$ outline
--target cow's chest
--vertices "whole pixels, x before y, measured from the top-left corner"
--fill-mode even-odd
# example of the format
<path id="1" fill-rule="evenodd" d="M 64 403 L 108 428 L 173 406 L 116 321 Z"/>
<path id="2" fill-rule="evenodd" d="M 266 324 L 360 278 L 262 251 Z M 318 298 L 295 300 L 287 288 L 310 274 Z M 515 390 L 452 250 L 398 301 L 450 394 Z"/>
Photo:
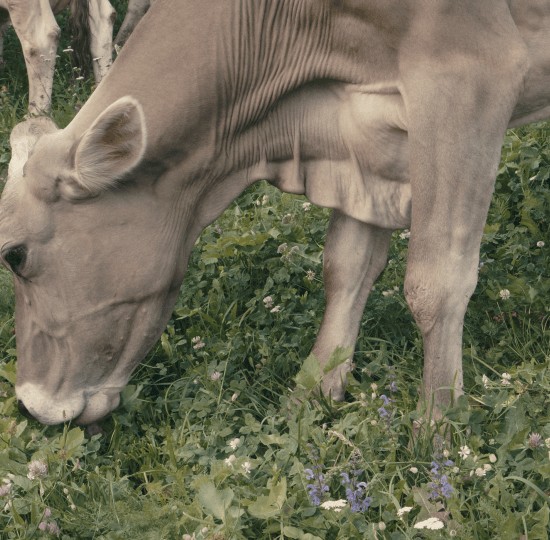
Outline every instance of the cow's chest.
<path id="1" fill-rule="evenodd" d="M 304 194 L 315 204 L 340 210 L 352 217 L 381 227 L 398 229 L 410 226 L 410 194 L 406 121 L 402 97 L 393 89 L 377 89 L 377 94 L 370 88 L 331 82 L 307 86 L 285 97 L 257 124 L 248 130 L 238 142 L 239 152 L 255 156 L 255 166 L 248 170 L 256 179 L 263 178 L 268 180 L 285 192 Z"/>

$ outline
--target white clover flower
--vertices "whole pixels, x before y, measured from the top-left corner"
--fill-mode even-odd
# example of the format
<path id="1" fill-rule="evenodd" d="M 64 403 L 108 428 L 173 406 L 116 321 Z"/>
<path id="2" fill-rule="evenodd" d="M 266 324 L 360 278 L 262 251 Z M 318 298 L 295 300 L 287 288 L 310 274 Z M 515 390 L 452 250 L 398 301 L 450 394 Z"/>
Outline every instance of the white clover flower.
<path id="1" fill-rule="evenodd" d="M 235 392 L 231 398 L 231 401 L 235 402 L 238 397 L 238 394 L 236 393 Z"/>
<path id="2" fill-rule="evenodd" d="M 268 201 L 268 196 L 266 195 L 265 194 L 262 198 L 262 205 L 265 205 Z"/>
<path id="3" fill-rule="evenodd" d="M 479 458 L 476 454 L 473 458 L 474 463 L 476 463 L 478 460 Z"/>
<path id="4" fill-rule="evenodd" d="M 0 486 L 0 497 L 2 497 L 6 495 L 11 492 L 10 491 L 12 486 L 11 482 L 7 484 L 4 484 Z"/>
<path id="5" fill-rule="evenodd" d="M 488 471 L 492 470 L 492 466 L 489 464 L 484 464 L 483 468 L 487 471 Z"/>
<path id="6" fill-rule="evenodd" d="M 502 379 L 501 383 L 504 385 L 510 385 L 510 381 L 512 378 L 510 374 L 508 373 L 503 373 L 502 375 Z"/>
<path id="7" fill-rule="evenodd" d="M 479 477 L 483 477 L 486 476 L 486 470 L 482 468 L 478 468 L 475 470 L 475 474 Z"/>
<path id="8" fill-rule="evenodd" d="M 215 381 L 219 379 L 221 375 L 222 374 L 218 371 L 215 371 L 211 376 L 211 380 Z"/>
<path id="9" fill-rule="evenodd" d="M 449 457 L 450 455 L 450 454 L 449 450 L 445 449 L 443 452 L 444 457 Z"/>
<path id="10" fill-rule="evenodd" d="M 412 507 L 402 507 L 402 508 L 398 510 L 397 515 L 400 517 L 409 512 L 414 508 Z"/>
<path id="11" fill-rule="evenodd" d="M 376 383 L 371 383 L 371 388 L 374 390 L 376 390 L 378 387 Z"/>
<path id="12" fill-rule="evenodd" d="M 197 350 L 202 348 L 206 345 L 205 344 L 204 342 L 201 342 L 197 343 L 192 347 Z"/>
<path id="13" fill-rule="evenodd" d="M 509 290 L 508 289 L 504 289 L 499 292 L 500 297 L 504 300 L 505 300 L 509 299 L 511 295 Z"/>
<path id="14" fill-rule="evenodd" d="M 475 473 L 475 471 L 473 470 L 471 470 L 469 476 L 472 477 Z"/>
<path id="15" fill-rule="evenodd" d="M 280 312 L 281 311 L 281 307 L 282 306 L 278 305 L 276 306 L 272 309 L 269 311 L 272 313 Z"/>
<path id="16" fill-rule="evenodd" d="M 550 438 L 547 438 L 545 441 L 546 446 L 549 448 L 550 448 Z"/>
<path id="17" fill-rule="evenodd" d="M 259 199 L 256 201 L 256 205 L 259 206 L 261 205 L 261 201 Z"/>
<path id="18" fill-rule="evenodd" d="M 444 523 L 440 520 L 437 518 L 433 518 L 433 517 L 424 521 L 416 523 L 413 527 L 419 529 L 423 529 L 436 530 L 441 529 L 444 527 Z"/>
<path id="19" fill-rule="evenodd" d="M 456 466 L 452 469 L 455 474 L 458 474 L 460 470 L 459 467 Z"/>
<path id="20" fill-rule="evenodd" d="M 327 510 L 333 509 L 334 511 L 339 512 L 347 505 L 347 500 L 343 500 L 331 501 L 326 501 L 320 505 L 323 508 Z"/>
<path id="21" fill-rule="evenodd" d="M 36 478 L 45 477 L 47 473 L 48 469 L 45 459 L 31 461 L 28 465 L 29 472 L 27 476 L 31 480 Z"/>
<path id="22" fill-rule="evenodd" d="M 263 299 L 263 300 L 265 307 L 268 308 L 272 307 L 274 302 L 271 296 L 268 296 Z"/>
<path id="23" fill-rule="evenodd" d="M 377 396 L 376 392 L 372 392 L 371 397 L 373 400 L 377 398 Z"/>
<path id="24" fill-rule="evenodd" d="M 236 449 L 240 442 L 240 438 L 236 438 L 229 442 L 229 446 L 234 450 Z"/>
<path id="25" fill-rule="evenodd" d="M 384 531 L 386 529 L 386 525 L 385 522 L 379 522 L 378 527 L 380 531 Z"/>
<path id="26" fill-rule="evenodd" d="M 418 473 L 418 468 L 417 468 L 413 466 L 414 467 L 412 467 L 409 469 L 411 473 L 412 472 L 414 474 Z"/>
<path id="27" fill-rule="evenodd" d="M 491 463 L 495 463 L 497 460 L 497 458 L 495 454 L 490 454 L 489 457 L 489 461 L 490 459 Z"/>
<path id="28" fill-rule="evenodd" d="M 251 467 L 251 463 L 247 461 L 242 464 L 242 468 L 246 474 L 250 473 Z"/>
<path id="29" fill-rule="evenodd" d="M 302 208 L 306 211 L 309 211 L 311 206 L 311 203 L 307 202 L 306 202 L 302 204 Z"/>
<path id="30" fill-rule="evenodd" d="M 545 246 L 545 243 L 542 241 L 538 241 L 536 245 L 537 245 L 537 247 L 541 248 Z"/>
<path id="31" fill-rule="evenodd" d="M 459 456 L 463 457 L 461 458 L 464 459 L 465 459 L 470 455 L 471 451 L 468 446 L 461 446 L 461 450 L 459 452 Z"/>
<path id="32" fill-rule="evenodd" d="M 490 445 L 495 445 L 496 443 L 495 439 L 490 439 L 489 442 Z"/>
<path id="33" fill-rule="evenodd" d="M 288 246 L 287 247 L 287 243 L 280 244 L 277 250 L 277 253 L 280 254 L 286 251 Z"/>
<path id="34" fill-rule="evenodd" d="M 482 381 L 485 388 L 488 388 L 489 382 L 490 382 L 487 376 L 485 375 L 482 376 Z"/>
<path id="35" fill-rule="evenodd" d="M 410 238 L 410 231 L 406 230 L 408 231 L 405 231 L 400 234 L 400 238 L 402 239 L 406 239 Z"/>
<path id="36" fill-rule="evenodd" d="M 314 280 L 316 274 L 311 270 L 308 270 L 307 273 L 307 278 L 309 281 L 313 281 L 313 278 Z"/>
<path id="37" fill-rule="evenodd" d="M 233 454 L 224 460 L 226 465 L 228 466 L 232 466 L 232 462 L 236 459 L 236 456 Z"/>

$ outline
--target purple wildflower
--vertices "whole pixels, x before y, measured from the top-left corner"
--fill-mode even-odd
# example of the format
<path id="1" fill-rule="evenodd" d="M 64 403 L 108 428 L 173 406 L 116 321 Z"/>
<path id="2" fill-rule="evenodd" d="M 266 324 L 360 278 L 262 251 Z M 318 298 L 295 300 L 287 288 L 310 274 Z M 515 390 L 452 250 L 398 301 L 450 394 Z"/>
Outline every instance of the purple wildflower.
<path id="1" fill-rule="evenodd" d="M 431 492 L 429 498 L 436 500 L 441 497 L 449 498 L 454 491 L 451 485 L 449 484 L 447 475 L 442 472 L 442 468 L 454 466 L 454 462 L 451 460 L 445 459 L 445 451 L 444 453 L 445 442 L 440 435 L 435 435 L 434 440 L 434 460 L 431 464 L 430 476 L 432 481 L 429 485 Z"/>
<path id="2" fill-rule="evenodd" d="M 366 496 L 366 490 L 368 489 L 368 485 L 364 482 L 357 482 L 357 478 L 362 472 L 362 470 L 357 468 L 359 460 L 359 453 L 355 450 L 350 457 L 350 463 L 352 467 L 349 474 L 347 473 L 341 473 L 340 475 L 343 479 L 341 483 L 350 487 L 346 487 L 346 499 L 350 502 L 351 512 L 365 512 L 369 507 L 372 501 L 371 497 Z"/>
<path id="3" fill-rule="evenodd" d="M 306 475 L 306 479 L 315 481 L 305 487 L 310 491 L 308 495 L 311 501 L 314 506 L 319 506 L 327 493 L 328 496 L 329 488 L 325 481 L 325 476 L 320 471 L 324 466 L 318 463 L 319 458 L 316 451 L 313 447 L 308 456 L 313 463 L 311 469 L 305 469 Z"/>

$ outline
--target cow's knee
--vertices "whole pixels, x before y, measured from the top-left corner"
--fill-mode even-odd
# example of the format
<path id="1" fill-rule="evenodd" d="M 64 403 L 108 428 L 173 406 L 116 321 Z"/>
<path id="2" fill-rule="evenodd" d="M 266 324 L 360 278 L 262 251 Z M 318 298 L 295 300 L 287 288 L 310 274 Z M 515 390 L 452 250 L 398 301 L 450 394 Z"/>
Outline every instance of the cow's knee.
<path id="1" fill-rule="evenodd" d="M 468 302 L 477 284 L 477 272 L 466 275 L 439 275 L 435 277 L 427 275 L 412 277 L 407 276 L 404 287 L 404 294 L 410 310 L 423 335 L 428 333 L 433 329 L 437 322 L 452 319 L 462 321 L 465 314 Z"/>

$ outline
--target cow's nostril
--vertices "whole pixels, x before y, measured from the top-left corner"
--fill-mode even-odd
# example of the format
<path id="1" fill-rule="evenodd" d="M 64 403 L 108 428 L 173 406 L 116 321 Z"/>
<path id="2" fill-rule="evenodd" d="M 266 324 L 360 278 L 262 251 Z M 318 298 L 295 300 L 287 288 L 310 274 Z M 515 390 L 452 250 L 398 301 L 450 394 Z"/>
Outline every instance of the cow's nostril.
<path id="1" fill-rule="evenodd" d="M 30 419 L 34 420 L 34 418 L 30 413 L 21 400 L 17 400 L 17 404 L 19 412 L 24 416 L 29 419 Z"/>

